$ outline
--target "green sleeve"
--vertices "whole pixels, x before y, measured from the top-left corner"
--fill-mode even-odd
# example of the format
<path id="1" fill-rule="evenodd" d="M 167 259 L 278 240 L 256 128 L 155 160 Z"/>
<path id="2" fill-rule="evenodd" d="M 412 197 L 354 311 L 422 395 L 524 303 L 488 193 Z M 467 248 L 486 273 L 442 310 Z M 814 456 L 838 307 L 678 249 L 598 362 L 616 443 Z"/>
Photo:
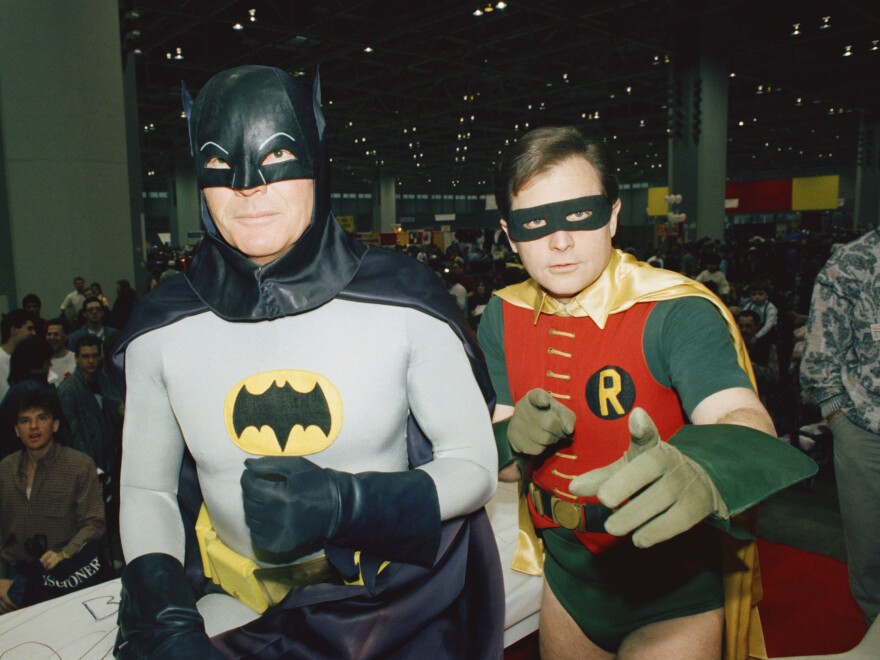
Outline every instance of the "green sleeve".
<path id="1" fill-rule="evenodd" d="M 492 384 L 496 394 L 496 403 L 503 405 L 514 406 L 510 391 L 506 368 L 506 359 L 504 353 L 504 332 L 502 306 L 502 299 L 493 296 L 488 303 L 481 317 L 477 333 L 478 341 L 485 357 Z"/>
<path id="2" fill-rule="evenodd" d="M 701 466 L 715 485 L 731 516 L 741 513 L 776 493 L 815 474 L 818 470 L 818 465 L 801 451 L 766 433 L 743 426 L 730 424 L 698 425 L 686 424 L 669 439 L 669 444 Z M 741 538 L 748 538 L 728 520 L 710 519 L 710 523 Z"/>
<path id="3" fill-rule="evenodd" d="M 740 387 L 752 388 L 749 378 L 738 362 L 737 353 L 726 323 L 717 308 L 706 299 L 690 296 L 657 303 L 648 318 L 643 339 L 643 346 L 648 367 L 651 373 L 658 382 L 676 391 L 688 416 L 706 397 L 729 388 Z"/>
<path id="4" fill-rule="evenodd" d="M 481 318 L 477 333 L 478 340 L 485 357 L 493 387 L 496 393 L 496 400 L 498 404 L 514 406 L 509 388 L 504 350 L 502 302 L 500 298 L 492 297 L 486 306 Z M 507 439 L 507 429 L 510 419 L 493 424 L 498 455 L 498 469 L 500 470 L 515 460 L 515 455 Z"/>

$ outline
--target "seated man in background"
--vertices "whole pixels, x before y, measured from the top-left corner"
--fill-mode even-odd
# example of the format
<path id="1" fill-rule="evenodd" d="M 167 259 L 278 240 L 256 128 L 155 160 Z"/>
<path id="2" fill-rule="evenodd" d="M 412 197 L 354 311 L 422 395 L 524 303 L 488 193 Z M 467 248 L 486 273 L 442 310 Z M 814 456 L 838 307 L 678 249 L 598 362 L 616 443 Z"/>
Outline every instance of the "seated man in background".
<path id="1" fill-rule="evenodd" d="M 105 531 L 103 500 L 94 463 L 87 455 L 56 443 L 55 436 L 59 428 L 60 408 L 54 387 L 45 386 L 25 391 L 16 400 L 15 432 L 22 445 L 21 450 L 5 458 L 0 464 L 0 614 L 41 601 L 42 588 L 41 569 L 29 570 L 26 565 L 37 560 L 42 570 L 51 571 L 64 561 L 76 556 L 88 544 L 101 538 Z"/>

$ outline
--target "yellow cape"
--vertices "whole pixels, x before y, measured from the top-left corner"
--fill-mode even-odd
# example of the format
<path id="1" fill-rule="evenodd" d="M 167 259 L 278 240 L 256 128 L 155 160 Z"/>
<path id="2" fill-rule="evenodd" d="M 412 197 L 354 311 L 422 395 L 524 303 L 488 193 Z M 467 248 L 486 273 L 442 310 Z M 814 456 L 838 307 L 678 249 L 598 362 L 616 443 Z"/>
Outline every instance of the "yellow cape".
<path id="1" fill-rule="evenodd" d="M 590 317 L 600 328 L 604 328 L 609 315 L 622 312 L 640 303 L 663 301 L 688 296 L 704 297 L 717 307 L 727 324 L 741 366 L 755 386 L 755 380 L 750 359 L 730 310 L 706 287 L 678 273 L 655 268 L 620 250 L 613 250 L 607 267 L 597 280 L 568 302 L 564 304 L 551 297 L 532 279 L 503 289 L 494 293 L 510 304 L 533 311 L 536 324 L 541 313 L 578 317 Z M 767 655 L 757 605 L 762 595 L 756 543 L 724 535 L 722 539 L 725 601 L 725 660 L 766 659 Z M 520 538 L 511 568 L 533 575 L 541 575 L 543 570 L 543 547 L 534 530 L 525 500 L 520 498 Z M 756 510 L 752 509 L 737 517 L 737 522 L 752 533 L 756 528 Z"/>

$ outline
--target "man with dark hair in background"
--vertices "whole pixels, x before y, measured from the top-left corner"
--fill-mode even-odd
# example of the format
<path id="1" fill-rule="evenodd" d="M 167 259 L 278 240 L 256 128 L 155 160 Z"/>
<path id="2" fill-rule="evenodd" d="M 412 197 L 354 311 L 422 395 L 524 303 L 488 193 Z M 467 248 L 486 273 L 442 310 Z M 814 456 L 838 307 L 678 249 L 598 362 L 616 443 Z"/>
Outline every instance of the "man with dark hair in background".
<path id="1" fill-rule="evenodd" d="M 88 335 L 78 338 L 75 348 L 76 368 L 72 376 L 58 385 L 58 392 L 64 416 L 70 430 L 69 445 L 91 456 L 98 468 L 111 477 L 113 483 L 118 483 L 118 475 L 123 417 L 123 397 L 113 382 L 103 371 L 103 358 L 101 341 L 97 337 Z"/>
<path id="2" fill-rule="evenodd" d="M 97 337 L 105 344 L 112 342 L 119 331 L 115 328 L 104 325 L 105 307 L 97 296 L 88 296 L 83 303 L 83 312 L 86 322 L 84 325 L 70 335 L 68 339 L 68 347 L 74 350 L 77 340 L 81 337 L 89 335 Z"/>
<path id="3" fill-rule="evenodd" d="M 14 429 L 21 450 L 0 461 L 0 615 L 40 600 L 27 601 L 26 596 L 41 592 L 38 584 L 25 585 L 33 571 L 25 571 L 21 564 L 38 560 L 42 570 L 52 570 L 62 562 L 75 556 L 87 543 L 101 539 L 105 529 L 103 500 L 94 463 L 89 457 L 56 441 L 56 434 L 59 429 L 60 409 L 54 387 L 44 386 L 25 392 L 16 400 Z"/>
<path id="4" fill-rule="evenodd" d="M 41 336 L 45 336 L 47 321 L 41 317 L 41 300 L 35 293 L 27 293 L 22 299 L 22 308 L 32 314 L 35 324 L 35 330 L 37 335 Z"/>

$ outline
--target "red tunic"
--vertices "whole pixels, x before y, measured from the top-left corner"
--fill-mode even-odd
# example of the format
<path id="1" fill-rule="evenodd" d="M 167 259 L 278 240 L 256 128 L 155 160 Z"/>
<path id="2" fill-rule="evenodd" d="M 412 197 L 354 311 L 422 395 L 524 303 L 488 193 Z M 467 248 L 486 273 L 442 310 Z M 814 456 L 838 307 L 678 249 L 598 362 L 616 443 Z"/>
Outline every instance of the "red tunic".
<path id="1" fill-rule="evenodd" d="M 572 495 L 568 489 L 571 480 L 584 472 L 610 464 L 621 457 L 629 447 L 628 415 L 636 405 L 647 411 L 665 441 L 686 422 L 677 393 L 656 381 L 649 370 L 642 346 L 646 321 L 655 303 L 638 304 L 626 311 L 609 316 L 605 328 L 601 330 L 592 319 L 540 314 L 536 325 L 533 311 L 504 302 L 503 308 L 505 353 L 508 379 L 513 400 L 517 401 L 533 388 L 543 388 L 575 412 L 577 419 L 571 445 L 560 446 L 555 453 L 535 463 L 532 482 L 563 500 L 582 504 L 599 500 Z M 599 552 L 622 539 L 604 533 L 574 531 L 582 543 L 593 552 Z M 559 526 L 548 516 L 538 514 L 530 497 L 529 504 L 536 529 Z"/>

